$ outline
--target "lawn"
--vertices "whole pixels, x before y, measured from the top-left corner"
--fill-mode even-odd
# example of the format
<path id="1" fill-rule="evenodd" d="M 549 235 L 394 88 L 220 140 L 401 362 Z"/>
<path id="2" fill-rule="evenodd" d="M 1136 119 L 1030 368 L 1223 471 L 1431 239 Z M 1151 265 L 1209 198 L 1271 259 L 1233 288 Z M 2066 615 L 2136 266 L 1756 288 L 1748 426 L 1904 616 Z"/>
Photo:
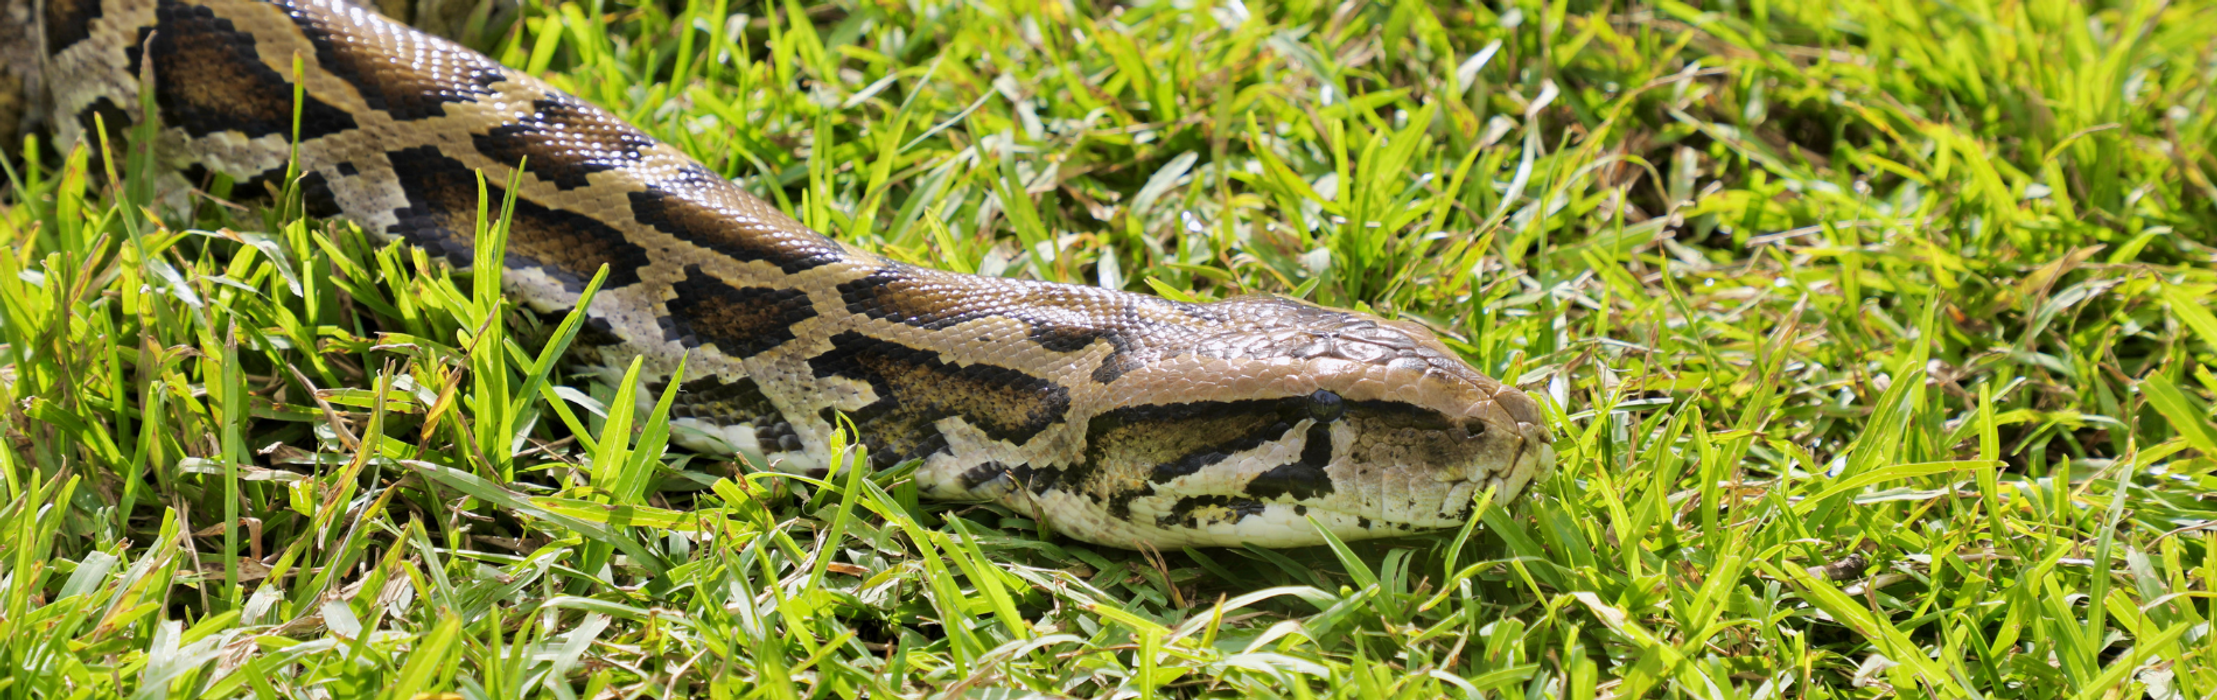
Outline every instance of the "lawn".
<path id="1" fill-rule="evenodd" d="M 826 232 L 885 255 L 945 269 L 1090 284 L 1199 301 L 1267 291 L 1414 320 L 1436 329 L 1476 367 L 1543 397 L 1563 456 L 1554 476 L 1458 531 L 1330 548 L 1131 552 L 1077 544 L 1001 507 L 918 503 L 906 469 L 853 470 L 816 485 L 665 447 L 664 416 L 630 410 L 629 389 L 566 375 L 537 350 L 564 319 L 530 317 L 501 302 L 492 276 L 456 277 L 414 251 L 375 244 L 346 223 L 301 218 L 296 193 L 249 206 L 153 207 L 146 160 L 53 155 L 14 165 L 0 239 L 0 697 L 956 697 L 2203 698 L 2217 695 L 2217 312 L 2217 2 L 1909 1 L 1647 3 L 1177 0 L 1122 7 L 1086 2 L 527 2 L 513 25 L 479 21 L 460 32 L 499 59 L 617 112 Z"/>

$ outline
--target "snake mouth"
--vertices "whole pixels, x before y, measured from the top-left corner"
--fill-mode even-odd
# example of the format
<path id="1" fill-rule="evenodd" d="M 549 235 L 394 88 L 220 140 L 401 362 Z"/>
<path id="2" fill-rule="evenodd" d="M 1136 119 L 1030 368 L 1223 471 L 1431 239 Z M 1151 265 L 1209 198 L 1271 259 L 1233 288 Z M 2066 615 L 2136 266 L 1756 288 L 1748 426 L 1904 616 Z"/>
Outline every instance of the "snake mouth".
<path id="1" fill-rule="evenodd" d="M 1552 474 L 1558 460 L 1552 437 L 1543 426 L 1520 422 L 1519 428 L 1524 440 L 1512 462 L 1504 469 L 1486 474 L 1479 483 L 1496 486 L 1496 503 L 1505 503 L 1520 496 Z"/>
<path id="2" fill-rule="evenodd" d="M 1477 501 L 1492 490 L 1492 505 L 1510 505 L 1552 474 L 1557 462 L 1557 452 L 1544 429 L 1526 424 L 1519 426 L 1526 439 L 1506 464 L 1498 461 L 1474 463 L 1466 474 L 1439 485 L 1445 490 L 1439 498 L 1437 510 L 1427 512 L 1418 507 L 1402 509 L 1375 509 L 1367 504 L 1351 508 L 1344 504 L 1316 503 L 1303 504 L 1299 511 L 1305 516 L 1312 516 L 1344 540 L 1417 534 L 1461 527 L 1484 509 Z"/>
<path id="3" fill-rule="evenodd" d="M 1526 448 L 1509 471 L 1509 475 L 1517 480 L 1522 487 L 1528 487 L 1546 479 L 1556 468 L 1557 454 L 1551 438 L 1544 429 L 1536 426 L 1525 426 L 1529 435 Z"/>
<path id="4" fill-rule="evenodd" d="M 1472 462 L 1466 472 L 1444 480 L 1449 490 L 1439 517 L 1421 522 L 1397 523 L 1403 527 L 1430 529 L 1459 527 L 1481 510 L 1477 501 L 1491 488 L 1493 505 L 1505 505 L 1514 501 L 1552 474 L 1558 460 L 1552 438 L 1542 426 L 1519 422 L 1517 433 L 1523 439 L 1506 461 L 1480 460 Z"/>

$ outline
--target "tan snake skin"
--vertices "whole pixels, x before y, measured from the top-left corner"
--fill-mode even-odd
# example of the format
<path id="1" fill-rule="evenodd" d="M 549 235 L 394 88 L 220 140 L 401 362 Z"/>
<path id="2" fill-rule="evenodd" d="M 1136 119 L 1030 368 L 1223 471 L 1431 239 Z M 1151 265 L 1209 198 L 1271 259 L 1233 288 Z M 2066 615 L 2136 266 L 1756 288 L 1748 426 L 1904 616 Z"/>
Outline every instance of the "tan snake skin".
<path id="1" fill-rule="evenodd" d="M 1310 519 L 1347 540 L 1461 525 L 1487 485 L 1509 500 L 1553 465 L 1551 439 L 1534 400 L 1471 369 L 1420 326 L 1265 296 L 1194 305 L 1098 288 L 953 274 L 887 261 L 824 237 L 608 113 L 471 51 L 336 0 L 42 0 L 34 13 L 50 119 L 63 144 L 81 142 L 96 113 L 112 126 L 137 122 L 141 75 L 152 77 L 160 137 L 155 151 L 179 173 L 225 173 L 249 184 L 283 178 L 293 131 L 295 54 L 305 62 L 298 148 L 311 214 L 345 217 L 373 235 L 408 242 L 465 269 L 472 259 L 479 172 L 501 184 L 524 162 L 504 276 L 511 298 L 543 313 L 570 309 L 595 270 L 608 266 L 608 283 L 587 311 L 598 343 L 582 351 L 587 367 L 620 368 L 643 356 L 651 402 L 683 356 L 687 369 L 675 400 L 678 443 L 799 472 L 823 472 L 834 417 L 847 414 L 879 467 L 920 459 L 914 479 L 926 498 L 998 501 L 1076 539 L 1120 547 L 1295 546 L 1323 541 Z"/>

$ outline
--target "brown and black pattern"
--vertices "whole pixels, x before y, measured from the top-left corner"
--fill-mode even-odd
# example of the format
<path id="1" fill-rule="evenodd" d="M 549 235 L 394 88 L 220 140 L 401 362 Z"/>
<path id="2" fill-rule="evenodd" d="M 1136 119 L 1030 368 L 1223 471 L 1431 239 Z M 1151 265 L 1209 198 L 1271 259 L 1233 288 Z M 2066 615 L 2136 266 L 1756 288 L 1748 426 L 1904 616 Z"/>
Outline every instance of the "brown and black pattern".
<path id="1" fill-rule="evenodd" d="M 98 142 L 86 144 L 96 159 L 93 164 L 97 169 L 100 165 L 99 159 L 109 152 L 122 153 L 126 147 L 127 131 L 133 122 L 131 116 L 111 98 L 104 96 L 95 100 L 75 114 L 75 120 L 88 139 L 102 139 Z"/>
<path id="2" fill-rule="evenodd" d="M 788 275 L 841 261 L 846 253 L 830 240 L 806 230 L 782 215 L 756 218 L 746 213 L 716 206 L 686 193 L 656 185 L 629 192 L 628 197 L 633 216 L 637 222 L 681 240 L 738 261 L 770 263 Z"/>
<path id="3" fill-rule="evenodd" d="M 1282 440 L 1303 420 L 1313 417 L 1309 399 L 1296 397 L 1286 399 L 1149 405 L 1121 408 L 1097 416 L 1089 423 L 1085 461 L 1072 468 L 1034 471 L 1021 480 L 1036 493 L 1052 488 L 1096 494 L 1113 517 L 1129 517 L 1133 500 L 1155 494 L 1160 488 L 1273 442 Z M 1131 474 L 1144 482 L 1118 488 L 1114 474 Z M 1330 448 L 1328 430 L 1311 429 L 1312 440 L 1321 434 L 1327 455 Z M 1315 427 L 1324 429 L 1328 424 L 1320 421 Z"/>
<path id="4" fill-rule="evenodd" d="M 1256 499 L 1267 501 L 1286 499 L 1297 501 L 1307 501 L 1332 494 L 1336 488 L 1327 471 L 1333 455 L 1333 444 L 1328 423 L 1315 423 L 1306 431 L 1304 445 L 1298 459 L 1275 467 L 1254 477 L 1246 487 L 1247 493 Z"/>
<path id="5" fill-rule="evenodd" d="M 667 304 L 669 314 L 663 320 L 664 338 L 691 348 L 709 344 L 732 358 L 746 358 L 765 352 L 795 338 L 794 326 L 816 316 L 808 294 L 801 290 L 764 287 L 735 287 L 703 271 L 699 265 L 688 265 L 685 278 L 672 285 L 674 294 Z"/>
<path id="6" fill-rule="evenodd" d="M 848 414 L 863 438 L 890 462 L 930 456 L 947 446 L 936 423 L 945 418 L 957 416 L 992 439 L 1020 445 L 1062 422 L 1071 405 L 1068 389 L 1018 370 L 983 364 L 961 365 L 944 362 L 936 352 L 912 348 L 849 331 L 831 338 L 831 349 L 809 361 L 816 377 L 843 377 L 867 382 L 878 396 L 876 401 Z"/>
<path id="7" fill-rule="evenodd" d="M 1121 408 L 1095 417 L 1089 424 L 1087 462 L 1098 465 L 1117 458 L 1134 460 L 1132 465 L 1145 467 L 1148 482 L 1162 484 L 1194 473 L 1263 444 L 1282 439 L 1307 414 L 1305 398 L 1149 405 Z M 1162 439 L 1166 435 L 1175 435 L 1178 439 Z"/>
<path id="8" fill-rule="evenodd" d="M 1538 404 L 1472 369 L 1419 326 L 1265 296 L 1198 305 L 1086 286 L 960 275 L 895 263 L 842 246 L 607 112 L 451 42 L 420 33 L 343 0 L 47 0 L 35 32 L 0 32 L 0 56 L 38 53 L 22 44 L 44 39 L 46 106 L 66 137 L 97 140 L 95 117 L 119 138 L 137 115 L 142 76 L 153 78 L 159 162 L 182 165 L 195 183 L 227 175 L 249 192 L 275 190 L 290 171 L 313 214 L 336 214 L 461 267 L 473 264 L 480 210 L 515 198 L 502 279 L 507 294 L 538 314 L 567 314 L 596 270 L 609 270 L 572 347 L 580 371 L 609 378 L 637 365 L 646 406 L 672 391 L 673 442 L 703 450 L 741 450 L 778 468 L 814 474 L 835 463 L 832 428 L 845 414 L 880 466 L 915 458 L 917 491 L 935 498 L 996 500 L 1079 539 L 1126 547 L 1316 544 L 1316 525 L 1347 539 L 1459 525 L 1486 486 L 1511 499 L 1553 463 Z M 297 110 L 297 170 L 289 170 Z"/>
<path id="9" fill-rule="evenodd" d="M 311 171 L 300 176 L 299 189 L 304 212 L 310 216 L 327 218 L 341 215 L 343 211 L 331 190 L 329 179 L 320 172 Z"/>
<path id="10" fill-rule="evenodd" d="M 164 125 L 178 127 L 195 138 L 233 131 L 250 138 L 272 135 L 292 135 L 296 101 L 292 82 L 262 62 L 256 51 L 257 38 L 236 28 L 231 20 L 217 15 L 209 7 L 172 0 L 159 0 L 155 25 L 141 28 L 137 44 L 126 49 L 129 71 L 139 72 L 143 60 L 150 63 L 156 80 L 155 97 Z M 299 100 L 299 138 L 314 139 L 359 128 L 352 115 L 310 95 Z"/>
<path id="11" fill-rule="evenodd" d="M 1204 495 L 1179 498 L 1167 514 L 1157 518 L 1156 524 L 1161 527 L 1196 527 L 1205 521 L 1236 523 L 1249 517 L 1259 515 L 1266 511 L 1267 503 L 1255 500 L 1223 495 Z"/>
<path id="12" fill-rule="evenodd" d="M 294 173 L 305 213 L 312 217 L 327 218 L 344 214 L 331 188 L 331 180 L 320 172 Z M 291 170 L 287 167 L 275 167 L 232 183 L 231 192 L 234 198 L 262 203 L 267 203 L 284 190 L 286 176 Z M 212 174 L 204 164 L 197 164 L 185 171 L 185 180 L 197 184 L 210 182 Z M 342 163 L 337 169 L 342 178 L 348 177 L 346 164 Z"/>
<path id="13" fill-rule="evenodd" d="M 479 173 L 431 146 L 395 150 L 386 155 L 401 186 L 414 205 L 394 212 L 398 221 L 388 231 L 462 267 L 473 263 L 477 211 L 483 200 L 489 213 L 497 214 L 506 194 L 504 187 L 484 181 L 481 201 Z M 508 267 L 541 269 L 569 290 L 577 293 L 603 264 L 609 265 L 608 287 L 623 287 L 640 283 L 642 269 L 650 263 L 644 248 L 608 223 L 577 213 L 546 207 L 519 196 L 511 217 L 506 258 Z"/>
<path id="14" fill-rule="evenodd" d="M 1140 365 L 1135 353 L 1141 337 L 1152 335 L 1168 340 L 1179 334 L 1179 329 L 1140 312 L 1137 303 L 1155 307 L 1156 315 L 1197 315 L 1192 306 L 1089 288 L 1018 280 L 987 281 L 894 263 L 837 286 L 841 298 L 850 313 L 934 331 L 946 330 L 979 319 L 1010 318 L 1030 325 L 1029 340 L 1052 352 L 1076 352 L 1105 341 L 1112 349 L 1090 376 L 1096 383 L 1107 384 Z"/>
<path id="15" fill-rule="evenodd" d="M 498 163 L 525 162 L 525 170 L 565 191 L 590 185 L 587 175 L 639 164 L 644 151 L 655 145 L 653 141 L 600 110 L 588 106 L 567 95 L 556 95 L 533 102 L 534 111 L 531 115 L 471 137 L 478 152 Z"/>
<path id="16" fill-rule="evenodd" d="M 57 54 L 91 37 L 90 27 L 93 22 L 103 16 L 103 0 L 46 0 L 42 19 L 43 31 L 46 41 L 46 49 L 49 54 Z"/>
<path id="17" fill-rule="evenodd" d="M 750 378 L 726 379 L 714 376 L 684 381 L 677 396 L 672 402 L 672 415 L 676 417 L 712 419 L 735 424 L 750 423 L 763 426 L 762 430 L 790 432 L 790 426 L 759 385 Z M 667 383 L 651 385 L 652 393 L 659 394 L 667 388 Z"/>
<path id="18" fill-rule="evenodd" d="M 316 62 L 322 69 L 354 86 L 367 106 L 399 121 L 417 121 L 445 115 L 445 106 L 493 96 L 492 86 L 506 79 L 500 64 L 453 44 L 412 31 L 398 25 L 373 21 L 368 11 L 337 0 L 277 0 L 272 3 L 287 10 L 303 37 L 314 47 Z"/>

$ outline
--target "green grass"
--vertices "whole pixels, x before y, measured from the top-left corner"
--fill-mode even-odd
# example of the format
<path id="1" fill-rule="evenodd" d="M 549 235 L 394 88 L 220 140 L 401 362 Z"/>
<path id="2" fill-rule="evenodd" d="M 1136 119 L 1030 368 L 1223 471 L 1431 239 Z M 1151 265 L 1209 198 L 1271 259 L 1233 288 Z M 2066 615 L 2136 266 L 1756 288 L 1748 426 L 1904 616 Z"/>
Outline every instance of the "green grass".
<path id="1" fill-rule="evenodd" d="M 1712 3 L 1161 3 L 1117 9 L 1061 2 L 749 4 L 527 4 L 515 32 L 484 41 L 493 55 L 622 114 L 845 241 L 939 268 L 1094 284 L 1196 300 L 1270 291 L 1422 321 L 1478 367 L 1546 397 L 1564 455 L 1557 475 L 1468 530 L 1333 549 L 1125 553 L 1047 537 L 1018 512 L 916 502 L 904 472 L 850 473 L 814 489 L 663 447 L 665 424 L 606 387 L 550 371 L 532 339 L 556 328 L 501 305 L 491 275 L 456 281 L 414 252 L 371 245 L 349 226 L 208 204 L 148 217 L 144 157 L 89 171 L 82 157 L 23 170 L 0 224 L 0 428 L 0 698 L 116 696 L 839 697 L 907 695 L 1189 697 L 2201 698 L 2217 694 L 2217 422 L 2217 185 L 2217 4 L 1861 0 Z"/>

